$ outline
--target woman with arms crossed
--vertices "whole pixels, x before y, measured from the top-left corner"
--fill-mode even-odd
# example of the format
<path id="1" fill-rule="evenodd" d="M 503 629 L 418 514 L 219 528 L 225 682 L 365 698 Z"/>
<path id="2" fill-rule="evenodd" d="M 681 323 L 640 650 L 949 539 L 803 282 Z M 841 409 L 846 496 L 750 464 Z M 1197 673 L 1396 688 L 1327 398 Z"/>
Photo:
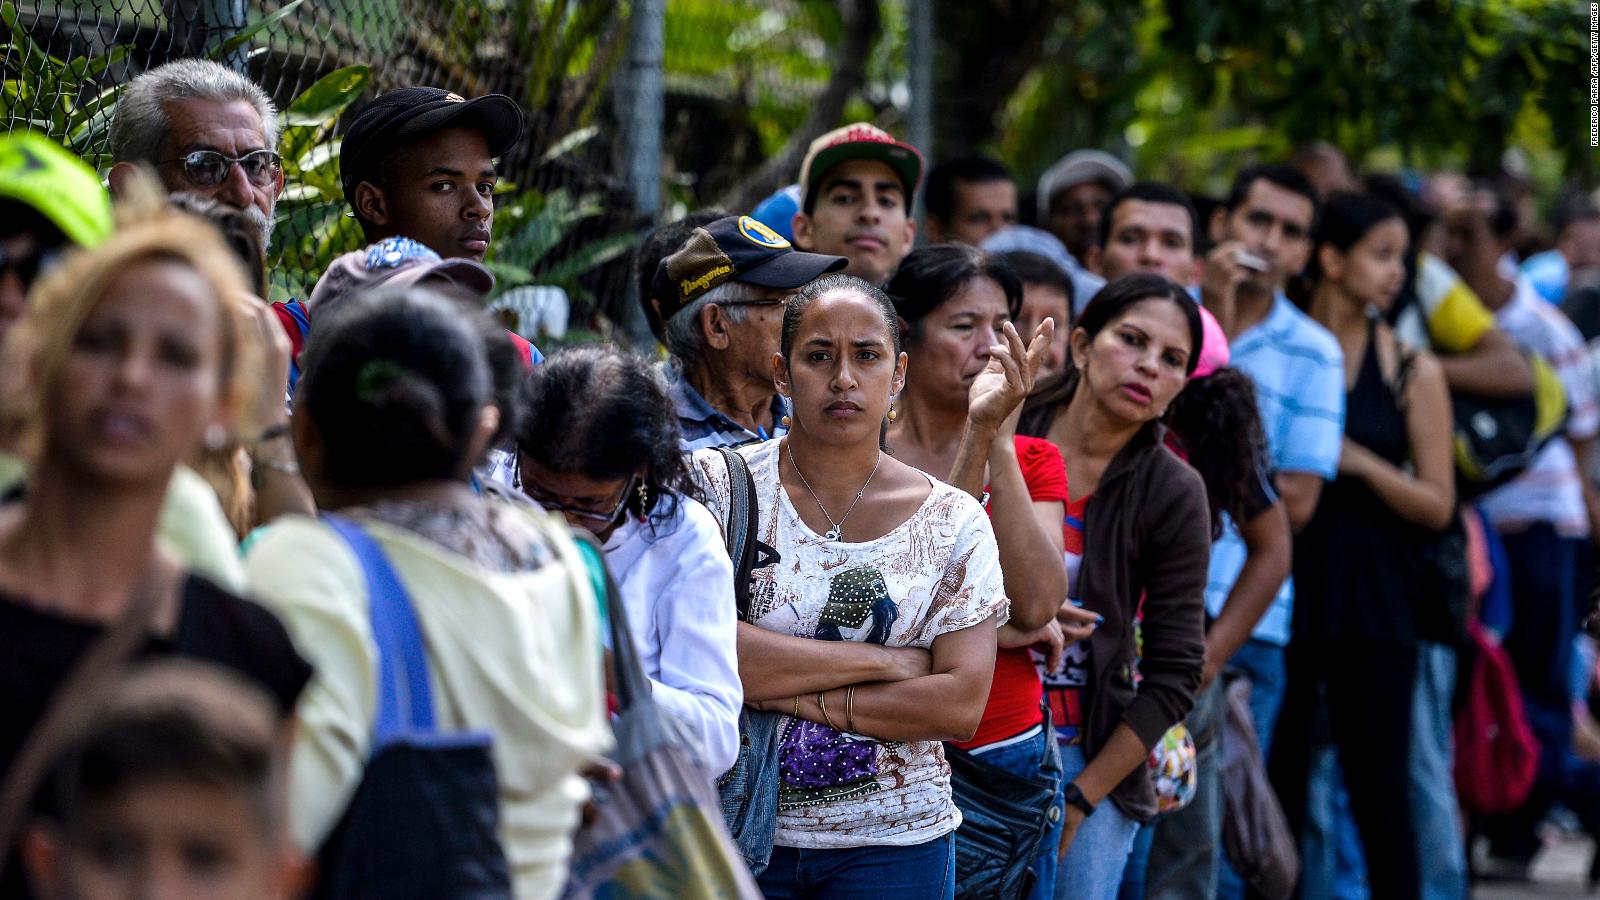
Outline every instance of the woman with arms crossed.
<path id="1" fill-rule="evenodd" d="M 739 625 L 740 674 L 747 704 L 786 714 L 780 729 L 775 847 L 758 883 L 769 898 L 806 896 L 940 898 L 954 895 L 952 833 L 959 823 L 939 742 L 971 738 L 981 718 L 993 671 L 997 627 L 1008 615 L 993 532 L 979 504 L 970 495 L 935 480 L 885 454 L 881 444 L 891 397 L 903 388 L 906 368 L 892 305 L 879 289 L 850 276 L 825 276 L 790 297 L 785 311 L 780 354 L 773 359 L 775 386 L 793 402 L 789 435 L 741 450 L 754 478 L 759 540 L 777 553 L 777 561 L 754 572 L 749 622 Z M 700 451 L 694 462 L 711 504 L 724 520 L 730 494 L 728 466 L 715 451 Z"/>

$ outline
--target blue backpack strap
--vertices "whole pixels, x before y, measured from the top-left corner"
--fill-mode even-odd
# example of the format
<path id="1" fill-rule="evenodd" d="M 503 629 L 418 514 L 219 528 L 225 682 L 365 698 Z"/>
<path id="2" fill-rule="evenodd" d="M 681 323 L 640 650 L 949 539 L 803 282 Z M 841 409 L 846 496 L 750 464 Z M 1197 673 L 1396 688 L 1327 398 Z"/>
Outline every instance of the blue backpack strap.
<path id="1" fill-rule="evenodd" d="M 368 588 L 371 626 L 379 655 L 378 713 L 373 745 L 374 752 L 399 735 L 434 732 L 435 723 L 425 648 L 409 595 L 380 547 L 359 525 L 340 516 L 324 513 L 322 519 L 341 536 L 356 555 L 363 569 Z"/>

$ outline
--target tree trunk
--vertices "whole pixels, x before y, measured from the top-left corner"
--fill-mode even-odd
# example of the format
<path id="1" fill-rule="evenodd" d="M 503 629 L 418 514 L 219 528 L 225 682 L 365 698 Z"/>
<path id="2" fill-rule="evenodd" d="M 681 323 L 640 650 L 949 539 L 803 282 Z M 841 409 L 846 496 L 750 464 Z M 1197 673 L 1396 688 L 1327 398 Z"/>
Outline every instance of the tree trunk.
<path id="1" fill-rule="evenodd" d="M 881 25 L 881 11 L 878 0 L 833 0 L 841 18 L 843 39 L 834 53 L 832 75 L 802 125 L 793 133 L 780 151 L 769 158 L 753 173 L 719 198 L 715 205 L 734 212 L 747 212 L 773 191 L 798 180 L 799 169 L 811 142 L 837 125 L 847 103 L 865 81 L 868 58 Z"/>
<path id="2" fill-rule="evenodd" d="M 1071 5 L 1070 0 L 936 0 L 935 45 L 937 49 L 934 97 L 935 144 L 946 159 L 972 152 L 996 135 L 999 115 L 1025 76 L 1043 62 L 1045 42 L 1055 20 Z"/>

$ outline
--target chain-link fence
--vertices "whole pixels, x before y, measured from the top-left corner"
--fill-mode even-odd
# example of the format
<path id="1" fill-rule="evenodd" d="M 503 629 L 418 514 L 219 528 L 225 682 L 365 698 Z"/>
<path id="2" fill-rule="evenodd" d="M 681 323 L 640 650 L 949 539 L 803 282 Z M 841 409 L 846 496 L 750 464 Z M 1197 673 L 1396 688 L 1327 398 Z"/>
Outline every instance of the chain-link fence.
<path id="1" fill-rule="evenodd" d="M 337 144 L 341 118 L 378 92 L 407 84 L 432 84 L 470 96 L 499 91 L 519 100 L 530 124 L 526 138 L 500 162 L 507 190 L 498 200 L 493 265 L 505 286 L 534 281 L 559 283 L 574 293 L 580 322 L 585 311 L 617 312 L 628 285 L 624 256 L 644 219 L 631 215 L 614 160 L 616 141 L 602 139 L 619 117 L 606 103 L 608 82 L 626 50 L 626 4 L 555 4 L 530 0 L 189 0 L 78 0 L 60 3 L 5 3 L 4 131 L 26 126 L 44 131 L 105 170 L 109 121 L 119 88 L 142 71 L 185 56 L 209 56 L 251 75 L 285 112 L 281 145 L 289 184 L 279 203 L 272 249 L 273 294 L 280 296 L 303 293 L 335 254 L 359 247 L 361 237 L 338 189 Z"/>
<path id="2" fill-rule="evenodd" d="M 456 0 L 67 0 L 57 3 L 0 0 L 7 35 L 0 61 L 5 86 L 0 98 L 0 131 L 29 126 L 48 133 L 105 170 L 109 122 L 120 87 L 141 72 L 185 56 L 209 56 L 256 79 L 285 113 L 281 151 L 289 184 L 278 205 L 271 260 L 275 298 L 306 292 L 335 254 L 359 247 L 361 237 L 338 187 L 337 144 L 350 112 L 380 91 L 411 84 L 433 84 L 471 97 L 497 91 L 519 100 L 530 124 L 526 138 L 500 162 L 505 191 L 498 199 L 491 263 L 504 288 L 526 283 L 557 284 L 573 296 L 573 321 L 633 322 L 629 250 L 653 216 L 635 212 L 627 173 L 640 164 L 629 152 L 639 61 L 630 57 L 629 20 L 637 4 L 648 3 L 663 18 L 664 56 L 657 56 L 661 110 L 658 213 L 668 216 L 711 204 L 745 208 L 757 187 L 750 180 L 763 161 L 785 148 L 827 85 L 850 23 L 839 10 L 870 8 L 872 27 L 889 38 L 877 41 L 846 115 L 895 123 L 904 102 L 904 0 Z M 769 173 L 764 183 L 793 180 L 784 173 Z"/>

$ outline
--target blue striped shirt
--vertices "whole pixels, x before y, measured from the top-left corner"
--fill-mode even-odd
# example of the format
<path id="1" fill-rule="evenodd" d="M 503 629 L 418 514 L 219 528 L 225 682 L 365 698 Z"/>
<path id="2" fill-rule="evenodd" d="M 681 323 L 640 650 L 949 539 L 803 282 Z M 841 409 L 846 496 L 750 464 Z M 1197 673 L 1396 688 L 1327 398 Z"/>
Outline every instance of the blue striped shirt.
<path id="1" fill-rule="evenodd" d="M 1337 339 L 1279 293 L 1265 319 L 1230 342 L 1231 364 L 1253 378 L 1273 472 L 1310 472 L 1330 481 L 1336 476 L 1343 435 L 1345 404 L 1343 357 Z M 1232 521 L 1224 518 L 1224 535 L 1213 545 L 1206 592 L 1207 611 L 1213 616 L 1219 614 L 1245 561 L 1246 548 Z M 1255 638 L 1277 645 L 1288 643 L 1293 606 L 1293 578 L 1282 584 L 1274 601 L 1253 632 Z"/>
<path id="2" fill-rule="evenodd" d="M 720 447 L 735 447 L 780 436 L 788 431 L 780 423 L 788 411 L 786 398 L 774 393 L 772 408 L 773 433 L 752 432 L 711 406 L 687 380 L 676 366 L 668 365 L 666 371 L 671 396 L 680 425 L 682 450 L 687 454 L 700 449 Z"/>

